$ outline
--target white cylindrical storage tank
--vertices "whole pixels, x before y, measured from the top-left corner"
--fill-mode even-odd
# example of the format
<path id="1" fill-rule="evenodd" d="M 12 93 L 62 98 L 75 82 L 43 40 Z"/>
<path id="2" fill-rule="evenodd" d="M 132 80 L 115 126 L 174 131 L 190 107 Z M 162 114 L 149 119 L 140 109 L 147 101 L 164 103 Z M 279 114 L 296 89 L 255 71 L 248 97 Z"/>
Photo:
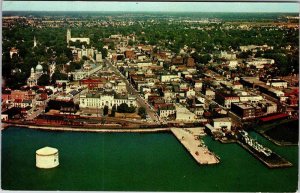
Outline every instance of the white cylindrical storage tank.
<path id="1" fill-rule="evenodd" d="M 59 161 L 58 150 L 55 148 L 48 147 L 44 147 L 36 151 L 36 167 L 41 168 L 45 168 L 45 169 L 49 168 L 53 168 L 59 165 Z"/>

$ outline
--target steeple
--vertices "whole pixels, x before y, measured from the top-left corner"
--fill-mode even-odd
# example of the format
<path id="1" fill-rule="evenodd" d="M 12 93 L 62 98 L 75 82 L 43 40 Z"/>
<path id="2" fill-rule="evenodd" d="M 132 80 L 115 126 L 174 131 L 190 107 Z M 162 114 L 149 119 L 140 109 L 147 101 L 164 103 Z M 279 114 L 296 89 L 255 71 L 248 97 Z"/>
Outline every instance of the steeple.
<path id="1" fill-rule="evenodd" d="M 36 37 L 34 35 L 34 43 L 33 47 L 36 47 L 37 45 Z"/>
<path id="2" fill-rule="evenodd" d="M 71 30 L 69 29 L 67 29 L 67 42 L 68 44 L 71 38 Z"/>

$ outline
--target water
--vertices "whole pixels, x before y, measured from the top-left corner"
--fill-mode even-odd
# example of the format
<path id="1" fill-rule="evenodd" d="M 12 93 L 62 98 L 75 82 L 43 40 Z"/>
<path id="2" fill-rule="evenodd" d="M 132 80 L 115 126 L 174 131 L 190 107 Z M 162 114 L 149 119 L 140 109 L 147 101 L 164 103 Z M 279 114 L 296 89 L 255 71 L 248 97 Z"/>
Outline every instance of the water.
<path id="1" fill-rule="evenodd" d="M 166 133 L 139 134 L 129 133 L 97 133 L 55 132 L 41 131 L 12 127 L 2 131 L 2 189 L 15 190 L 65 190 L 140 191 L 250 191 L 281 191 L 293 192 L 297 189 L 298 175 L 298 146 L 282 147 L 274 145 L 256 133 L 251 133 L 257 140 L 266 145 L 283 157 L 292 162 L 294 166 L 290 168 L 278 169 L 269 169 L 240 146 L 236 144 L 221 144 L 207 136 L 204 140 L 208 147 L 221 158 L 220 164 L 208 166 L 198 165 L 172 134 Z M 35 167 L 35 150 L 45 146 L 51 146 L 59 149 L 60 157 L 60 167 L 48 170 L 39 169 Z"/>

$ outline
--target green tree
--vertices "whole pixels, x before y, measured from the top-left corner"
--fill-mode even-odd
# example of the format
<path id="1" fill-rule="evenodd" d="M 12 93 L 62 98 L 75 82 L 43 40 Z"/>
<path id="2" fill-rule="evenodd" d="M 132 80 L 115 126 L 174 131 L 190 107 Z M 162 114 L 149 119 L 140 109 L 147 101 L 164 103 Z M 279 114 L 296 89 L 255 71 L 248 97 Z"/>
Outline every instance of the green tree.
<path id="1" fill-rule="evenodd" d="M 44 74 L 40 76 L 37 82 L 38 85 L 41 86 L 46 86 L 50 84 L 50 80 L 49 76 L 50 75 Z"/>
<path id="2" fill-rule="evenodd" d="M 108 113 L 109 109 L 107 105 L 105 105 L 103 110 L 103 114 L 105 117 Z"/>
<path id="3" fill-rule="evenodd" d="M 113 105 L 111 112 L 111 117 L 115 117 L 115 113 L 117 109 L 116 106 L 117 105 Z"/>
<path id="4" fill-rule="evenodd" d="M 101 50 L 102 56 L 103 59 L 107 57 L 108 54 L 108 50 L 104 48 Z"/>
<path id="5" fill-rule="evenodd" d="M 117 107 L 117 112 L 122 113 L 134 113 L 136 109 L 134 106 L 130 106 L 130 108 L 126 103 L 122 103 L 121 105 Z"/>
<path id="6" fill-rule="evenodd" d="M 138 115 L 142 116 L 140 117 L 144 119 L 145 119 L 147 114 L 145 107 L 139 107 L 138 110 Z"/>

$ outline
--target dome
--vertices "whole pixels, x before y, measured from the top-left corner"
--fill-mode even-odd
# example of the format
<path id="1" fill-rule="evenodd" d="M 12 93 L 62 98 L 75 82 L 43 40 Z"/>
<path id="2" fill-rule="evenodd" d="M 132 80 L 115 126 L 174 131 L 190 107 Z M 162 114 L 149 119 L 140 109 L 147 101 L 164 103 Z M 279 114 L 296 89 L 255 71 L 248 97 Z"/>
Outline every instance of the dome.
<path id="1" fill-rule="evenodd" d="M 105 88 L 112 88 L 113 87 L 112 83 L 109 82 L 105 84 Z"/>
<path id="2" fill-rule="evenodd" d="M 38 64 L 36 67 L 36 71 L 43 71 L 43 69 L 42 65 Z"/>

